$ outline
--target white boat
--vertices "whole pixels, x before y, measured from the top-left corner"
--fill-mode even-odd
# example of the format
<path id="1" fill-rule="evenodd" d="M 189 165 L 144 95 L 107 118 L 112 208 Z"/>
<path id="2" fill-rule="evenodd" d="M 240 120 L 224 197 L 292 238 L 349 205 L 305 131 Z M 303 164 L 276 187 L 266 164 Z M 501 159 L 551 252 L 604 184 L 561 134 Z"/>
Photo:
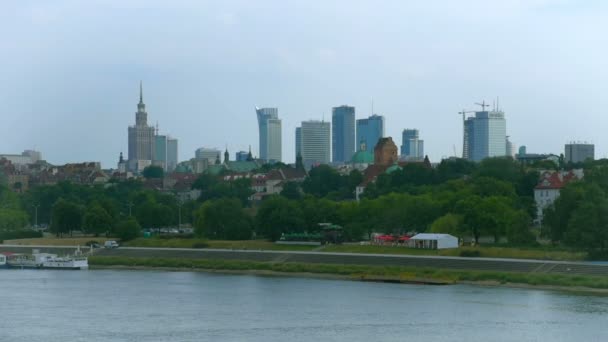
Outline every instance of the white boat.
<path id="1" fill-rule="evenodd" d="M 33 250 L 32 254 L 16 254 L 10 255 L 7 259 L 7 266 L 13 268 L 33 268 L 56 269 L 71 269 L 75 270 L 88 268 L 88 258 L 81 255 L 80 249 L 78 249 L 74 256 L 69 256 L 59 257 L 55 254 L 45 253 L 41 253 L 37 250 Z"/>
<path id="2" fill-rule="evenodd" d="M 4 254 L 0 253 L 0 268 L 4 268 L 7 267 L 7 256 Z"/>
<path id="3" fill-rule="evenodd" d="M 70 256 L 68 257 L 57 257 L 49 258 L 43 261 L 42 268 L 47 269 L 73 269 L 71 270 L 88 269 L 88 258 L 84 256 Z"/>

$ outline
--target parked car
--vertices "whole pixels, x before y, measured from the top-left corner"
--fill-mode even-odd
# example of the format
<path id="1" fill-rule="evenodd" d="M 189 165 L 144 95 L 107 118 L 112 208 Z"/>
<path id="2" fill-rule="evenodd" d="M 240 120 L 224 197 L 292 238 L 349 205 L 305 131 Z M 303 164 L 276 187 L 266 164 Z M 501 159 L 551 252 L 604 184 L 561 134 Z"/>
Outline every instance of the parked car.
<path id="1" fill-rule="evenodd" d="M 116 241 L 112 240 L 107 240 L 109 241 L 105 241 L 104 246 L 104 248 L 118 248 L 119 246 L 119 245 Z"/>

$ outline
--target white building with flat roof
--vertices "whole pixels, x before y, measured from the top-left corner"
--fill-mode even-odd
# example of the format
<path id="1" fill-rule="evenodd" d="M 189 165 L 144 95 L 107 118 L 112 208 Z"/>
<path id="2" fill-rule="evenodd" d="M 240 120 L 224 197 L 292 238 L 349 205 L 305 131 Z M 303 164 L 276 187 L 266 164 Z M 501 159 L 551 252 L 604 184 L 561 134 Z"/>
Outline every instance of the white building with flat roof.
<path id="1" fill-rule="evenodd" d="M 299 146 L 301 157 L 306 168 L 310 168 L 312 166 L 322 164 L 329 164 L 331 161 L 331 124 L 328 122 L 313 120 L 308 121 L 303 121 L 300 127 L 296 129 L 297 134 L 296 135 L 300 137 L 300 143 L 296 142 L 296 146 Z"/>

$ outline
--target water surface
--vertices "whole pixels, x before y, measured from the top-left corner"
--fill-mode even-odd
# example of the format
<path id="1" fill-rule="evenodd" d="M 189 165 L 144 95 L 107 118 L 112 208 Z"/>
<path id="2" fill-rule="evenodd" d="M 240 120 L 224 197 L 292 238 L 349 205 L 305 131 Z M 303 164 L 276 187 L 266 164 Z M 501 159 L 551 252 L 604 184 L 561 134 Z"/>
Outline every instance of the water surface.
<path id="1" fill-rule="evenodd" d="M 0 300 L 3 316 L 0 320 L 0 341 L 23 342 L 39 341 L 52 342 L 81 341 L 284 341 L 490 341 L 603 341 L 608 335 L 608 297 L 536 290 L 469 286 L 464 285 L 446 286 L 407 285 L 244 275 L 225 275 L 191 272 L 128 271 L 112 270 L 67 271 L 45 270 L 0 270 Z"/>

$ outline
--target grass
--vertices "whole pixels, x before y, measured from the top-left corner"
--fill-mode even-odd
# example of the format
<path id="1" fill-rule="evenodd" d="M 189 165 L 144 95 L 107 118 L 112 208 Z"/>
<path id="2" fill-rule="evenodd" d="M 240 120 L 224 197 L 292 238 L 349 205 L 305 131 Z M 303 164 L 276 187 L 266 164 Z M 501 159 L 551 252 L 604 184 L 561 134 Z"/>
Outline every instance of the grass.
<path id="1" fill-rule="evenodd" d="M 111 266 L 185 268 L 189 269 L 212 270 L 247 271 L 256 270 L 286 273 L 302 273 L 325 274 L 347 276 L 353 279 L 372 280 L 385 280 L 389 279 L 405 281 L 412 280 L 434 280 L 446 283 L 469 282 L 486 282 L 490 281 L 502 284 L 525 284 L 535 286 L 583 287 L 599 289 L 608 289 L 608 277 L 537 274 L 488 271 L 459 271 L 436 269 L 387 266 L 341 265 L 296 263 L 277 263 L 227 260 L 188 259 L 166 258 L 135 258 L 91 256 L 89 260 L 90 265 Z"/>
<path id="2" fill-rule="evenodd" d="M 36 245 L 59 246 L 84 246 L 87 242 L 92 241 L 96 241 L 102 244 L 108 240 L 116 240 L 116 238 L 108 237 L 91 237 L 66 237 L 60 238 L 54 237 L 34 238 L 24 239 L 10 240 L 6 240 L 2 243 L 6 244 L 17 245 Z"/>
<path id="3" fill-rule="evenodd" d="M 125 243 L 126 246 L 135 247 L 157 247 L 180 248 L 205 248 L 228 249 L 262 250 L 286 250 L 309 251 L 315 248 L 317 246 L 291 245 L 279 245 L 269 241 L 263 240 L 242 240 L 232 241 L 216 240 L 194 239 L 182 239 L 178 238 L 170 239 L 153 238 L 139 238 Z"/>
<path id="4" fill-rule="evenodd" d="M 366 245 L 354 245 L 346 244 L 344 245 L 336 245 L 328 246 L 322 250 L 326 252 L 363 253 L 390 254 L 423 255 L 452 256 L 460 256 L 461 252 L 472 251 L 479 251 L 480 257 L 497 258 L 530 259 L 564 261 L 580 261 L 585 259 L 587 255 L 585 252 L 575 252 L 545 248 L 525 248 L 484 246 L 474 247 L 463 247 L 456 249 L 434 250 L 429 250 L 401 247 Z"/>
<path id="5" fill-rule="evenodd" d="M 474 247 L 462 247 L 458 249 L 436 250 L 429 250 L 388 246 L 345 244 L 343 245 L 330 245 L 323 247 L 322 252 L 362 253 L 387 254 L 455 256 L 460 256 L 462 252 L 471 251 L 479 251 L 479 257 L 526 259 L 569 261 L 579 261 L 587 259 L 587 252 L 573 252 L 552 247 L 523 248 L 511 247 L 482 246 Z M 244 249 L 249 250 L 307 251 L 314 250 L 317 246 L 295 245 L 282 245 L 264 240 L 249 240 L 233 241 L 177 238 L 169 239 L 153 238 L 140 238 L 124 243 L 125 246 L 138 247 L 190 248 Z M 102 243 L 107 240 L 111 240 L 115 238 L 96 237 L 61 238 L 51 237 L 40 238 L 11 240 L 6 240 L 4 244 L 35 245 L 56 245 L 82 246 L 87 242 L 93 240 Z"/>

